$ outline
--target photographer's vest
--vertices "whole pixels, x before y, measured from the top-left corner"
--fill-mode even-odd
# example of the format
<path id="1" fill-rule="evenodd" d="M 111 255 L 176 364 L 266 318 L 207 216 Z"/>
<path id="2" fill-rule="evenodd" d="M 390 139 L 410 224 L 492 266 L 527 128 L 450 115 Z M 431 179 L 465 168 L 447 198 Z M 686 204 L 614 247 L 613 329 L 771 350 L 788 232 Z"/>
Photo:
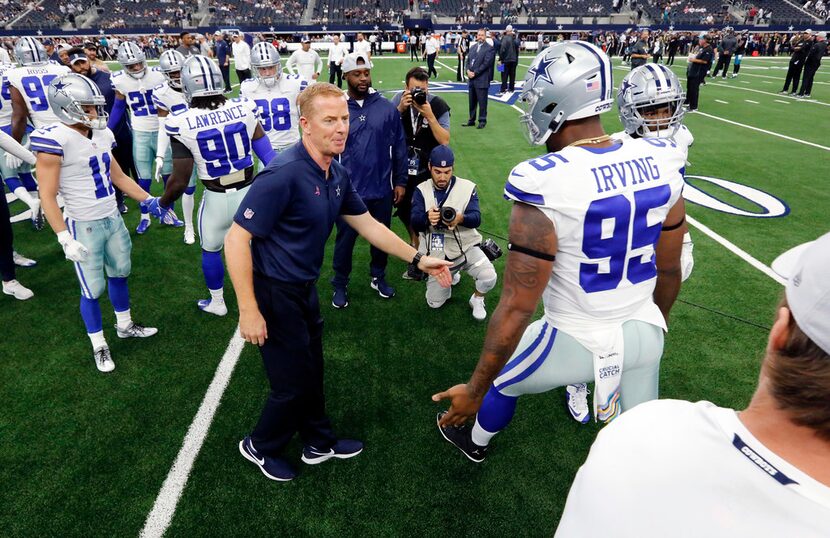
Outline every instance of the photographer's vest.
<path id="1" fill-rule="evenodd" d="M 439 228 L 430 225 L 426 233 L 420 233 L 419 253 L 454 261 L 463 257 L 464 253 L 481 243 L 482 237 L 476 229 L 464 227 L 462 223 L 452 231 L 445 227 Z M 438 206 L 434 193 L 434 186 L 432 180 L 421 183 L 417 186 L 424 198 L 426 211 L 433 207 L 451 207 L 456 210 L 458 214 L 463 214 L 476 188 L 474 182 L 458 177 L 453 177 L 447 197 L 442 205 Z"/>

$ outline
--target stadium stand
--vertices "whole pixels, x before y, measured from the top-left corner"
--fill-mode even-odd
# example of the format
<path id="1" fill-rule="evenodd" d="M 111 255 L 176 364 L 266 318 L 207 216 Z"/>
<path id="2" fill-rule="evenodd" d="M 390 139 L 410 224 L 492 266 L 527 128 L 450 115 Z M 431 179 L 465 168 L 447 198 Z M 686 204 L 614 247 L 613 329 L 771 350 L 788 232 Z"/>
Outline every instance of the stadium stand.
<path id="1" fill-rule="evenodd" d="M 0 0 L 0 27 L 3 27 L 15 19 L 28 9 L 29 9 L 35 6 L 36 2 L 23 2 L 15 0 Z"/>
<path id="2" fill-rule="evenodd" d="M 355 0 L 328 0 L 316 5 L 314 10 L 313 21 L 318 23 L 355 24 L 399 24 L 402 20 L 403 12 L 409 8 L 406 0 L 376 0 L 372 3 Z"/>
<path id="3" fill-rule="evenodd" d="M 298 24 L 306 6 L 305 2 L 294 0 L 227 0 L 220 2 L 212 2 L 211 6 L 215 11 L 211 19 L 211 24 L 228 25 L 235 25 L 256 20 L 256 24 Z"/>
<path id="4" fill-rule="evenodd" d="M 101 28 L 122 28 L 156 26 L 175 26 L 192 25 L 192 18 L 198 7 L 198 0 L 102 0 L 99 9 L 99 18 L 95 21 L 95 25 Z"/>

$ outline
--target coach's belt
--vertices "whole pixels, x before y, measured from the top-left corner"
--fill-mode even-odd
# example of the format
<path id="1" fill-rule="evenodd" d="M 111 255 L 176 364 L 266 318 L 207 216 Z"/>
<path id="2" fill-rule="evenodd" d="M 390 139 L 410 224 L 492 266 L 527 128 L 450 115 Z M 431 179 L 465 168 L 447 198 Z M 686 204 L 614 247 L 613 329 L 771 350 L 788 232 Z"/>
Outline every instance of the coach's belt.
<path id="1" fill-rule="evenodd" d="M 203 180 L 205 187 L 212 192 L 229 193 L 235 192 L 250 185 L 253 181 L 253 175 L 250 167 L 246 169 L 234 172 L 216 179 L 208 180 Z"/>

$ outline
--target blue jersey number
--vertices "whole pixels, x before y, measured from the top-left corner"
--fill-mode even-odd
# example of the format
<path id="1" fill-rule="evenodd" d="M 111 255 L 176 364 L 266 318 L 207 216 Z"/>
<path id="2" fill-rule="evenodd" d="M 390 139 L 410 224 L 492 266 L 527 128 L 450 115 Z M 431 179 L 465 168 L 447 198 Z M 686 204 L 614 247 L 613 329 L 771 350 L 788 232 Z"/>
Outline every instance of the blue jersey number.
<path id="1" fill-rule="evenodd" d="M 100 163 L 97 156 L 90 157 L 89 163 L 92 173 L 93 180 L 95 185 L 95 195 L 97 200 L 114 194 L 114 190 L 110 175 L 110 165 L 111 161 L 109 153 L 104 153 L 101 157 L 104 166 L 104 170 L 102 175 Z"/>
<path id="2" fill-rule="evenodd" d="M 216 178 L 226 175 L 235 170 L 242 170 L 253 165 L 253 159 L 250 153 L 251 143 L 244 123 L 233 123 L 224 127 L 222 131 L 218 129 L 210 129 L 198 133 L 197 138 L 201 155 L 207 161 L 206 165 L 207 171 L 211 177 Z M 241 142 L 241 152 L 238 143 Z"/>
<path id="3" fill-rule="evenodd" d="M 153 103 L 152 94 L 152 90 L 144 92 L 139 91 L 129 92 L 127 96 L 128 102 L 134 117 L 140 117 L 157 114 L 157 110 Z"/>
<path id="4" fill-rule="evenodd" d="M 2 82 L 2 86 L 0 86 L 0 111 L 3 107 L 3 101 L 11 101 L 10 87 L 10 83 L 5 78 Z"/>
<path id="5" fill-rule="evenodd" d="M 608 259 L 608 271 L 600 272 L 600 263 L 580 263 L 580 284 L 584 291 L 591 293 L 616 289 L 621 282 L 627 265 L 627 278 L 633 285 L 656 277 L 654 257 L 644 263 L 639 255 L 629 256 L 630 251 L 648 246 L 655 248 L 662 228 L 662 222 L 648 227 L 647 218 L 650 210 L 663 206 L 670 200 L 671 190 L 667 184 L 634 193 L 633 220 L 631 204 L 624 195 L 618 195 L 592 202 L 587 210 L 583 231 L 583 253 L 592 260 Z M 613 227 L 613 231 L 603 234 L 604 222 L 607 228 Z M 629 245 L 629 228 L 631 228 L 631 240 Z"/>
<path id="6" fill-rule="evenodd" d="M 290 105 L 289 100 L 285 98 L 277 98 L 269 101 L 264 99 L 254 100 L 259 110 L 259 115 L 262 121 L 263 130 L 267 132 L 272 130 L 279 131 L 289 130 L 291 128 Z"/>
<path id="7" fill-rule="evenodd" d="M 40 76 L 29 76 L 23 77 L 21 81 L 26 95 L 29 99 L 33 112 L 40 112 L 48 110 L 49 106 L 46 94 L 45 89 L 57 75 L 51 74 Z"/>

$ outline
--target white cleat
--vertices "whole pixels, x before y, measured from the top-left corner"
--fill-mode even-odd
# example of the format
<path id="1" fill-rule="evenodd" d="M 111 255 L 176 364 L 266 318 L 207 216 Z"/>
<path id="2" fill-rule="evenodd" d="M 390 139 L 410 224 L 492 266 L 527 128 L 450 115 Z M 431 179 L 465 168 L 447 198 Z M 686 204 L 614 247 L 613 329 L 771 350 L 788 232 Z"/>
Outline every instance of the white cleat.
<path id="1" fill-rule="evenodd" d="M 185 227 L 184 236 L 184 243 L 190 245 L 195 243 L 195 233 L 193 227 Z"/>
<path id="2" fill-rule="evenodd" d="M 7 281 L 2 283 L 2 290 L 4 294 L 12 296 L 19 300 L 26 300 L 32 298 L 34 294 L 32 291 L 21 284 L 16 280 Z"/>
<path id="3" fill-rule="evenodd" d="M 452 281 L 451 285 L 454 286 L 458 284 L 460 282 L 461 278 L 461 272 L 459 271 L 454 274 L 453 273 Z"/>
<path id="4" fill-rule="evenodd" d="M 219 316 L 224 316 L 227 314 L 228 310 L 224 300 L 219 301 L 213 300 L 201 300 L 197 302 L 198 308 L 203 311 L 209 313 Z"/>
<path id="5" fill-rule="evenodd" d="M 472 314 L 475 319 L 481 321 L 486 319 L 487 313 L 486 311 L 484 297 L 479 297 L 475 295 L 472 295 L 469 301 L 469 303 L 472 309 Z"/>
<path id="6" fill-rule="evenodd" d="M 119 328 L 116 324 L 117 334 L 118 338 L 145 338 L 157 334 L 158 330 L 157 328 L 149 327 L 145 327 L 139 324 L 132 322 L 127 328 L 123 329 Z"/>
<path id="7" fill-rule="evenodd" d="M 567 408 L 574 419 L 582 424 L 586 424 L 590 419 L 590 413 L 587 400 L 587 396 L 590 392 L 585 383 L 571 384 L 566 387 Z"/>
<path id="8" fill-rule="evenodd" d="M 97 369 L 101 372 L 105 373 L 113 371 L 115 369 L 115 365 L 108 347 L 105 346 L 94 350 L 94 356 L 93 356 Z"/>
<path id="9" fill-rule="evenodd" d="M 37 265 L 37 263 L 35 260 L 27 258 L 15 251 L 13 251 L 13 261 L 16 266 L 25 267 L 31 267 Z"/>

